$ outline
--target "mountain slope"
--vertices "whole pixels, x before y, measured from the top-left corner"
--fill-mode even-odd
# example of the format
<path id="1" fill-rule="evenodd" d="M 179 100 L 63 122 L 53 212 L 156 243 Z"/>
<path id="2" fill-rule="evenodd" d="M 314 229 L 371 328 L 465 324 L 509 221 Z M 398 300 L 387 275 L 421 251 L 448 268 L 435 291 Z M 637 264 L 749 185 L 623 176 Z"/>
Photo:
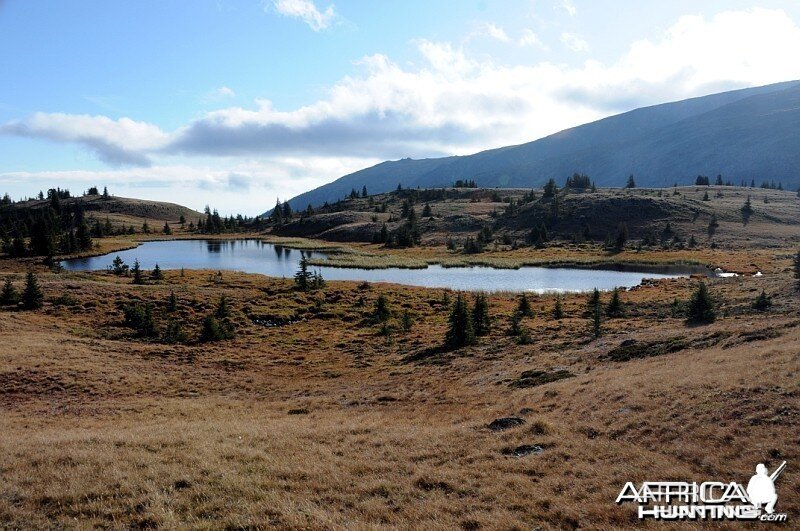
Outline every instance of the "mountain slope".
<path id="1" fill-rule="evenodd" d="M 560 182 L 575 171 L 587 173 L 601 186 L 621 186 L 628 174 L 635 174 L 639 186 L 660 186 L 691 182 L 697 174 L 722 175 L 736 182 L 742 179 L 775 179 L 792 186 L 800 185 L 800 173 L 793 169 L 800 167 L 800 82 L 793 81 L 733 91 L 638 109 L 566 130 L 529 143 L 490 150 L 468 156 L 434 159 L 389 161 L 351 174 L 289 200 L 293 208 L 304 208 L 308 203 L 315 206 L 339 199 L 355 188 L 367 187 L 371 194 L 392 190 L 400 183 L 407 187 L 435 187 L 451 185 L 456 179 L 474 179 L 483 187 L 537 187 L 553 176 Z"/>

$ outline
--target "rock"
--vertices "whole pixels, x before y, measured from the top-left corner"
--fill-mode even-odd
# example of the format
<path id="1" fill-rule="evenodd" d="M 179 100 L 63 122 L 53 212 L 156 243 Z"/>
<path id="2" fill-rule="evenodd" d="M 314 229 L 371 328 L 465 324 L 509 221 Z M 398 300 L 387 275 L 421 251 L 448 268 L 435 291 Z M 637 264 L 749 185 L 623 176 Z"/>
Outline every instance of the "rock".
<path id="1" fill-rule="evenodd" d="M 503 454 L 508 455 L 512 455 L 516 457 L 522 457 L 530 455 L 537 455 L 543 452 L 544 448 L 540 445 L 534 445 L 524 444 L 517 447 L 513 449 L 507 448 L 502 451 Z"/>
<path id="2" fill-rule="evenodd" d="M 503 418 L 499 418 L 492 421 L 488 426 L 489 429 L 493 431 L 501 431 L 515 427 L 519 426 L 525 423 L 524 419 L 517 417 L 507 417 Z"/>

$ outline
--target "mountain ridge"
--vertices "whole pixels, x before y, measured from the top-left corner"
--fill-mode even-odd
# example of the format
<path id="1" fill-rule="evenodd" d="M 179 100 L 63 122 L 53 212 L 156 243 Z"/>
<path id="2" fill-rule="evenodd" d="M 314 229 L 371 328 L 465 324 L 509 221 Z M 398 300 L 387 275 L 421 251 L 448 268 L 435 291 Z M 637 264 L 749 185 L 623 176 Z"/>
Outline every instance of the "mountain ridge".
<path id="1" fill-rule="evenodd" d="M 666 186 L 676 183 L 688 184 L 699 174 L 723 174 L 734 181 L 767 179 L 782 180 L 787 185 L 800 186 L 800 174 L 792 169 L 800 166 L 800 132 L 794 125 L 800 123 L 800 81 L 795 80 L 725 92 L 643 107 L 563 130 L 527 143 L 490 149 L 469 155 L 427 159 L 404 159 L 384 162 L 341 177 L 332 182 L 292 198 L 288 201 L 294 209 L 336 201 L 354 189 L 359 190 L 365 185 L 372 194 L 386 192 L 398 186 L 427 188 L 449 186 L 457 179 L 473 179 L 482 187 L 538 187 L 551 177 L 559 181 L 576 171 L 589 174 L 600 186 L 622 186 L 628 175 L 633 174 L 640 186 Z"/>

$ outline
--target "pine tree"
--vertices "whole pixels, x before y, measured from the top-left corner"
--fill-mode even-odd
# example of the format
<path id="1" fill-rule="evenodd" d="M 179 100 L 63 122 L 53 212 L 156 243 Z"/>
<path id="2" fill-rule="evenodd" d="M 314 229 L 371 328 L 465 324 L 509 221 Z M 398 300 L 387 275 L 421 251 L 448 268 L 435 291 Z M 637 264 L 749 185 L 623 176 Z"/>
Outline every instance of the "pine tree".
<path id="1" fill-rule="evenodd" d="M 587 304 L 586 309 L 583 314 L 584 317 L 590 317 L 592 316 L 596 306 L 601 305 L 601 295 L 599 289 L 595 288 L 590 295 L 587 300 Z"/>
<path id="2" fill-rule="evenodd" d="M 299 268 L 294 277 L 295 284 L 298 289 L 302 291 L 308 291 L 311 286 L 311 274 L 308 270 L 308 259 L 304 256 L 300 259 Z"/>
<path id="3" fill-rule="evenodd" d="M 135 259 L 133 267 L 131 268 L 131 272 L 133 276 L 133 280 L 132 283 L 139 285 L 144 284 L 144 281 L 140 264 L 138 260 L 139 259 Z"/>
<path id="4" fill-rule="evenodd" d="M 426 203 L 423 209 L 422 216 L 427 218 L 432 217 L 432 211 L 430 205 Z"/>
<path id="5" fill-rule="evenodd" d="M 459 292 L 451 310 L 449 318 L 449 327 L 445 339 L 445 344 L 448 348 L 455 349 L 474 344 L 476 341 L 471 317 L 463 295 Z"/>
<path id="6" fill-rule="evenodd" d="M 708 192 L 709 191 L 705 191 L 704 195 L 702 199 L 704 201 L 710 201 L 710 200 Z"/>
<path id="7" fill-rule="evenodd" d="M 169 319 L 162 334 L 161 341 L 168 344 L 184 343 L 188 339 L 186 334 L 183 330 L 181 323 L 174 319 Z"/>
<path id="8" fill-rule="evenodd" d="M 602 334 L 602 315 L 601 306 L 598 299 L 598 302 L 592 310 L 592 330 L 594 338 L 599 338 Z"/>
<path id="9" fill-rule="evenodd" d="M 368 193 L 366 185 L 364 185 L 362 189 L 361 197 L 364 198 L 368 197 Z"/>
<path id="10" fill-rule="evenodd" d="M 38 284 L 38 280 L 36 276 L 32 271 L 27 273 L 25 287 L 21 298 L 24 308 L 28 310 L 35 310 L 40 308 L 43 306 L 44 296 Z"/>
<path id="11" fill-rule="evenodd" d="M 478 293 L 476 296 L 472 313 L 472 319 L 474 334 L 477 336 L 484 336 L 489 333 L 491 326 L 489 311 L 488 301 L 486 297 L 483 293 Z"/>
<path id="12" fill-rule="evenodd" d="M 800 251 L 798 251 L 794 259 L 794 276 L 797 281 L 797 289 L 800 289 Z"/>
<path id="13" fill-rule="evenodd" d="M 708 291 L 706 284 L 701 282 L 692 296 L 689 303 L 687 311 L 687 324 L 708 324 L 713 322 L 716 317 L 716 312 L 714 307 L 714 303 Z"/>
<path id="14" fill-rule="evenodd" d="M 745 225 L 747 224 L 754 211 L 751 204 L 751 198 L 749 194 L 744 204 L 741 209 L 741 213 L 743 221 Z"/>
<path id="15" fill-rule="evenodd" d="M 77 228 L 76 233 L 76 243 L 78 250 L 85 251 L 91 249 L 92 245 L 92 241 L 90 231 L 88 226 L 85 221 L 81 221 Z"/>
<path id="16" fill-rule="evenodd" d="M 391 311 L 388 300 L 386 296 L 380 293 L 375 303 L 374 314 L 378 322 L 387 322 L 391 315 Z"/>
<path id="17" fill-rule="evenodd" d="M 217 307 L 215 311 L 214 316 L 219 319 L 225 319 L 230 317 L 230 310 L 226 295 L 223 294 L 220 298 Z"/>
<path id="18" fill-rule="evenodd" d="M 219 341 L 227 338 L 226 330 L 213 315 L 209 315 L 204 318 L 201 329 L 200 340 L 202 342 L 210 342 Z"/>
<path id="19" fill-rule="evenodd" d="M 401 325 L 404 333 L 410 332 L 413 326 L 413 320 L 410 312 L 407 308 L 403 310 L 401 321 Z"/>
<path id="20" fill-rule="evenodd" d="M 119 256 L 116 256 L 112 262 L 112 272 L 116 275 L 120 276 L 126 274 L 128 270 L 128 266 L 124 262 Z"/>
<path id="21" fill-rule="evenodd" d="M 6 277 L 2 290 L 0 293 L 0 305 L 12 305 L 17 303 L 19 298 L 18 294 L 12 282 L 10 277 Z"/>
<path id="22" fill-rule="evenodd" d="M 178 306 L 177 298 L 173 290 L 172 292 L 171 290 L 168 300 L 167 299 L 166 311 L 171 313 L 177 311 Z"/>
<path id="23" fill-rule="evenodd" d="M 618 288 L 615 287 L 612 293 L 611 299 L 606 308 L 606 315 L 609 317 L 621 317 L 624 313 L 623 305 L 620 296 Z"/>
<path id="24" fill-rule="evenodd" d="M 633 174 L 632 176 L 631 174 L 628 178 L 625 188 L 631 189 L 636 188 L 636 185 Z"/>
<path id="25" fill-rule="evenodd" d="M 172 233 L 172 231 L 168 223 L 169 222 L 165 222 L 164 226 L 162 230 L 163 234 L 167 235 L 171 235 Z"/>
<path id="26" fill-rule="evenodd" d="M 109 197 L 109 193 L 107 187 L 108 186 L 104 186 L 102 197 L 104 199 L 108 199 Z"/>
<path id="27" fill-rule="evenodd" d="M 556 320 L 561 320 L 564 316 L 561 298 L 561 296 L 557 294 L 555 301 L 553 312 L 553 318 Z"/>
<path id="28" fill-rule="evenodd" d="M 522 293 L 519 298 L 518 305 L 516 311 L 519 314 L 524 317 L 533 317 L 534 313 L 526 294 Z"/>
<path id="29" fill-rule="evenodd" d="M 753 304 L 753 308 L 758 311 L 767 311 L 773 304 L 771 299 L 763 289 L 760 294 L 756 299 Z"/>
<path id="30" fill-rule="evenodd" d="M 154 268 L 151 272 L 150 276 L 152 280 L 157 281 L 163 280 L 164 278 L 163 272 L 158 264 L 157 265 L 156 263 Z"/>
<path id="31" fill-rule="evenodd" d="M 716 215 L 715 213 L 712 213 L 709 223 L 708 228 L 708 235 L 713 236 L 716 230 L 719 226 Z"/>

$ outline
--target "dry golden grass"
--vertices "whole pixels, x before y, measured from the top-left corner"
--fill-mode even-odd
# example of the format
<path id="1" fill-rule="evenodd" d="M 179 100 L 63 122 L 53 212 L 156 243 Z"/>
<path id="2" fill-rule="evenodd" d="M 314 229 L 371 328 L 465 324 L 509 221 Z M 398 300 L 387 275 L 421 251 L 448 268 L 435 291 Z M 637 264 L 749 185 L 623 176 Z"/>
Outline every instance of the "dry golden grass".
<path id="1" fill-rule="evenodd" d="M 722 317 L 710 326 L 688 327 L 670 313 L 673 299 L 687 299 L 696 281 L 680 278 L 624 292 L 627 317 L 605 321 L 603 337 L 593 340 L 582 294 L 564 297 L 565 319 L 552 320 L 552 296 L 531 296 L 536 317 L 524 319 L 533 343 L 521 346 L 506 334 L 515 296 L 498 294 L 490 296 L 493 332 L 474 347 L 451 353 L 430 353 L 441 341 L 447 325 L 443 290 L 332 281 L 321 293 L 296 293 L 290 282 L 253 275 L 202 271 L 168 272 L 164 282 L 140 287 L 107 273 L 41 273 L 47 302 L 43 311 L 0 311 L 0 526 L 15 528 L 65 527 L 470 529 L 483 528 L 625 528 L 637 524 L 634 507 L 612 503 L 625 481 L 668 479 L 746 481 L 756 463 L 790 462 L 779 483 L 779 509 L 794 519 L 800 510 L 800 476 L 790 470 L 799 461 L 800 391 L 800 299 L 791 284 L 787 251 L 750 255 L 767 276 L 712 280 L 709 288 L 719 300 Z M 122 324 L 121 303 L 151 301 L 162 327 L 170 290 L 179 297 L 179 316 L 191 338 L 187 345 L 169 345 L 137 339 Z M 211 344 L 194 343 L 202 317 L 212 311 L 222 293 L 229 298 L 238 328 L 236 339 Z M 396 316 L 405 308 L 414 314 L 414 329 L 384 338 L 370 316 L 379 293 L 388 296 Z M 676 338 L 686 339 L 688 347 L 673 353 L 619 363 L 606 357 L 625 340 L 661 345 Z M 513 386 L 525 370 L 568 371 L 573 377 L 530 388 Z M 511 414 L 526 418 L 526 424 L 500 433 L 486 429 L 493 419 Z M 773 310 L 762 315 L 749 307 L 762 288 L 775 297 Z M 522 444 L 541 445 L 541 454 L 513 458 L 508 451 Z M 267 328 L 254 320 L 291 323 Z M 2 268 L 21 287 L 22 275 Z"/>

